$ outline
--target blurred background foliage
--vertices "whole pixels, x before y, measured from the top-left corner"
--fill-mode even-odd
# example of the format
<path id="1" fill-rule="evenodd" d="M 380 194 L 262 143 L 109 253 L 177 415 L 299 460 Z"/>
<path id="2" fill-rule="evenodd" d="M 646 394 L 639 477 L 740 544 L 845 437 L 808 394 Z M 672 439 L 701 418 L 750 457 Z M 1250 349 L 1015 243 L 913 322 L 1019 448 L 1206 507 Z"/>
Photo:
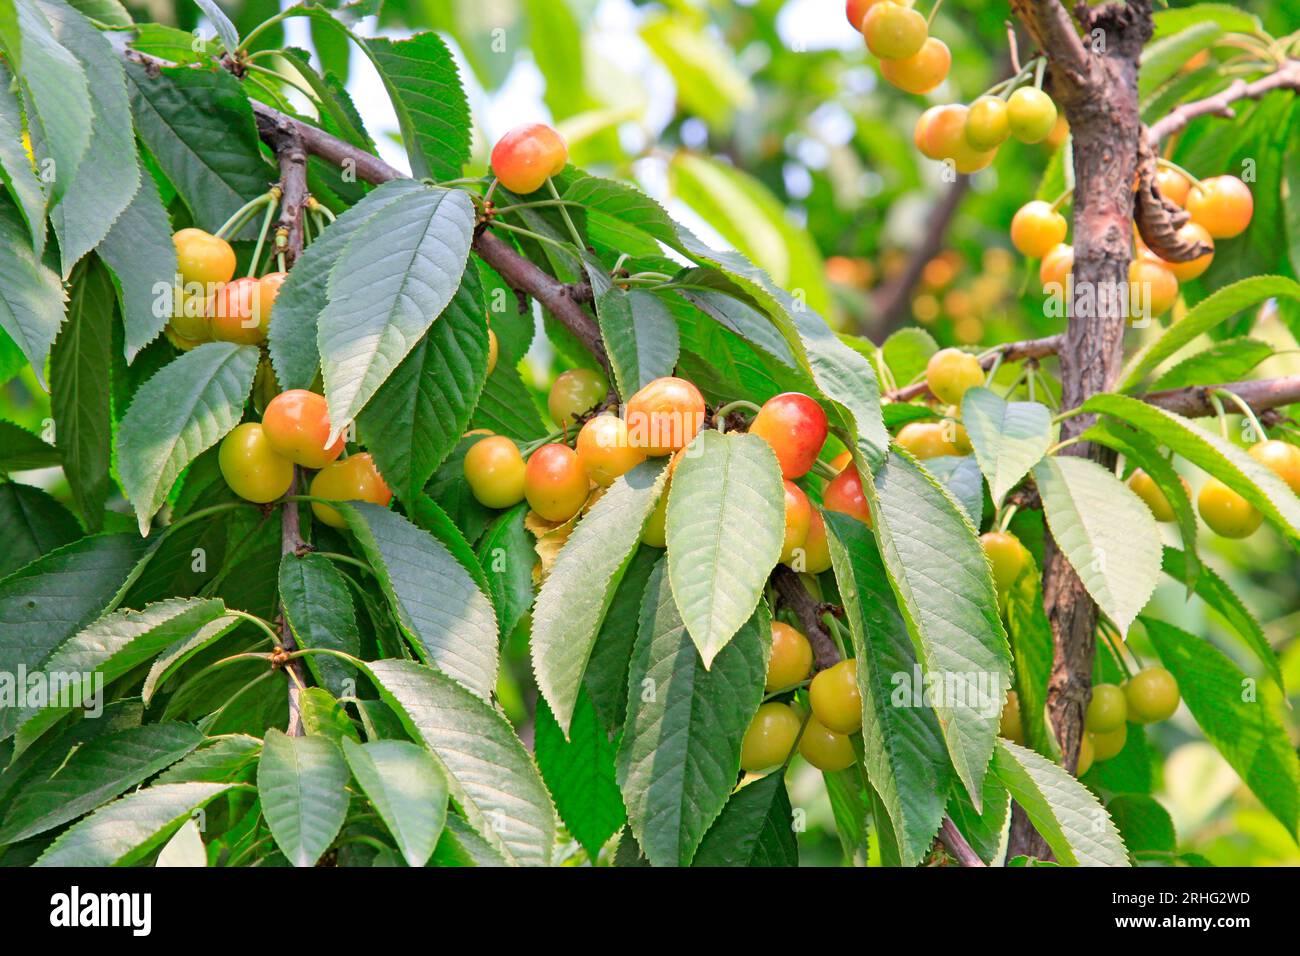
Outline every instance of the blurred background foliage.
<path id="1" fill-rule="evenodd" d="M 953 51 L 950 79 L 928 97 L 909 96 L 882 82 L 841 0 L 360 0 L 344 9 L 362 35 L 403 35 L 434 28 L 450 41 L 461 62 L 477 126 L 472 174 L 485 173 L 490 143 L 517 123 L 549 118 L 567 136 L 575 164 L 637 182 L 707 240 L 745 252 L 844 333 L 883 340 L 882 310 L 954 187 L 912 146 L 911 129 L 924 107 L 972 99 L 1009 73 L 1006 0 L 947 0 L 931 28 Z M 1016 209 L 1033 196 L 1055 199 L 1063 190 L 1069 142 L 1063 127 L 1043 145 L 1006 144 L 992 167 L 976 175 L 892 323 L 917 328 L 896 341 L 898 348 L 989 344 L 1061 331 L 1063 320 L 1045 311 L 1036 268 L 1012 252 L 1006 230 Z M 1171 156 L 1199 176 L 1228 171 L 1245 159 L 1256 160 L 1256 218 L 1248 235 L 1185 292 L 1171 320 L 1208 292 L 1247 274 L 1300 272 L 1300 97 L 1277 95 L 1242 107 L 1237 121 L 1201 120 L 1176 142 Z M 1258 804 L 1185 713 L 1155 728 L 1162 785 L 1156 792 L 1176 824 L 1180 846 L 1218 864 L 1300 864 L 1300 847 Z M 1258 690 L 1298 738 L 1294 705 L 1300 696 L 1300 562 L 1279 536 L 1265 531 L 1239 544 L 1205 535 L 1205 556 L 1247 601 L 1281 655 L 1291 701 L 1262 683 Z M 310 51 L 324 70 L 344 82 L 385 159 L 405 168 L 393 112 L 370 65 L 335 33 L 295 18 L 262 33 L 258 47 L 294 46 Z M 1300 5 L 1259 0 L 1198 7 L 1176 0 L 1157 14 L 1157 40 L 1207 16 L 1227 30 L 1262 28 L 1277 37 L 1300 28 Z M 1253 373 L 1261 377 L 1300 372 L 1300 313 L 1270 305 L 1223 328 L 1221 338 L 1249 333 L 1277 351 Z M 49 402 L 12 342 L 0 339 L 0 416 L 39 433 L 49 427 Z M 808 814 L 800 849 L 804 864 L 836 864 L 841 857 L 819 773 L 804 765 L 791 784 L 791 800 Z M 1143 92 L 1148 122 L 1214 81 L 1230 51 L 1218 50 L 1174 66 L 1166 83 Z M 1171 582 L 1157 591 L 1158 616 L 1209 636 L 1222 629 L 1213 614 Z M 212 35 L 211 27 L 189 0 L 126 0 L 133 17 Z M 527 737 L 531 700 L 524 632 L 513 646 L 514 679 L 503 680 L 502 701 Z M 280 9 L 280 0 L 219 0 L 243 35 Z M 541 395 L 559 368 L 543 336 L 536 336 L 522 371 Z M 60 472 L 54 469 L 14 476 L 68 497 Z M 1129 643 L 1140 657 L 1147 649 L 1139 633 Z"/>

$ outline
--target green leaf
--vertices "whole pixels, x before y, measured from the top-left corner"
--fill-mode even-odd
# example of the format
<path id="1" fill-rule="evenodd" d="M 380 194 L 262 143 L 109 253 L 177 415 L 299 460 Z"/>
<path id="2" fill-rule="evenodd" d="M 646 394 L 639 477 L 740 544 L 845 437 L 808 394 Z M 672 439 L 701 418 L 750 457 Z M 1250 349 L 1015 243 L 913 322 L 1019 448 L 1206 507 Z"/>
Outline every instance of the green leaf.
<path id="1" fill-rule="evenodd" d="M 0 247 L 7 251 L 0 259 L 0 325 L 26 357 L 39 383 L 44 386 L 46 360 L 64 318 L 66 297 L 59 276 L 39 260 L 29 244 L 28 231 L 14 206 L 6 199 L 0 202 Z"/>
<path id="2" fill-rule="evenodd" d="M 262 740 L 246 735 L 230 735 L 217 738 L 208 738 L 206 743 L 156 777 L 154 785 L 169 783 L 210 782 L 217 783 L 234 781 L 250 782 L 261 751 Z"/>
<path id="3" fill-rule="evenodd" d="M 1225 3 L 1205 2 L 1174 9 L 1161 9 L 1154 12 L 1152 18 L 1157 39 L 1175 34 L 1191 26 L 1208 20 L 1219 24 L 1225 32 L 1253 33 L 1263 28 L 1259 18 L 1235 5 Z"/>
<path id="4" fill-rule="evenodd" d="M 602 846 L 626 823 L 626 814 L 616 779 L 615 758 L 617 746 L 606 734 L 586 693 L 579 693 L 566 738 L 543 698 L 539 698 L 536 715 L 534 748 L 539 769 L 567 830 L 583 847 L 593 864 Z"/>
<path id="5" fill-rule="evenodd" d="M 505 361 L 499 361 L 494 371 L 487 379 L 471 421 L 473 429 L 486 428 L 493 432 L 526 443 L 542 437 L 548 433 L 550 425 L 544 426 L 530 394 L 515 366 Z"/>
<path id="6" fill-rule="evenodd" d="M 666 520 L 668 572 L 678 607 L 706 668 L 745 622 L 750 619 L 782 550 L 785 524 L 784 494 L 780 470 L 771 446 L 757 436 L 721 433 L 708 428 L 695 438 L 677 465 L 670 488 Z"/>
<path id="7" fill-rule="evenodd" d="M 1175 676 L 1183 701 L 1206 736 L 1266 808 L 1295 836 L 1300 822 L 1300 761 L 1287 733 L 1273 711 L 1267 697 L 1257 694 L 1250 679 L 1224 654 L 1204 640 L 1161 621 L 1145 617 L 1142 621 L 1162 663 Z"/>
<path id="8" fill-rule="evenodd" d="M 959 504 L 973 525 L 977 527 L 982 523 L 984 499 L 984 479 L 978 460 L 972 455 L 951 455 L 926 459 L 925 466 L 932 476 L 942 483 Z"/>
<path id="9" fill-rule="evenodd" d="M 127 865 L 137 862 L 169 838 L 195 811 L 236 786 L 228 783 L 193 783 L 158 784 L 132 793 L 101 809 L 64 832 L 45 851 L 34 865 L 50 867 L 97 867 Z"/>
<path id="10" fill-rule="evenodd" d="M 952 691 L 935 707 L 955 770 L 978 809 L 983 778 L 993 746 L 1009 676 L 1009 649 L 997 608 L 997 599 L 989 568 L 972 524 L 949 494 L 911 458 L 894 451 L 877 474 L 871 504 L 880 551 L 901 610 L 908 623 L 925 674 L 941 680 Z"/>
<path id="11" fill-rule="evenodd" d="M 73 516 L 62 504 L 42 490 L 33 486 L 4 480 L 0 485 L 0 528 L 4 528 L 6 548 L 0 554 L 0 579 L 52 550 L 63 546 L 82 536 L 82 530 Z"/>
<path id="12" fill-rule="evenodd" d="M 1300 539 L 1300 500 L 1277 475 L 1232 443 L 1180 416 L 1133 398 L 1111 394 L 1102 394 L 1089 399 L 1083 407 L 1087 411 L 1112 415 L 1147 433 L 1173 451 L 1222 481 L 1245 498 L 1290 537 Z"/>
<path id="13" fill-rule="evenodd" d="M 798 865 L 798 848 L 794 833 L 793 813 L 782 772 L 773 772 L 758 780 L 743 786 L 732 794 L 722 812 L 705 835 L 692 862 L 694 867 L 793 867 Z"/>
<path id="14" fill-rule="evenodd" d="M 910 327 L 897 330 L 889 336 L 881 346 L 881 350 L 884 360 L 895 380 L 901 387 L 915 380 L 925 372 L 929 359 L 938 351 L 939 346 L 932 336 L 923 329 Z"/>
<path id="15" fill-rule="evenodd" d="M 207 867 L 207 854 L 198 825 L 192 817 L 182 825 L 163 847 L 155 861 L 155 867 Z"/>
<path id="16" fill-rule="evenodd" d="M 770 616 L 765 604 L 760 604 L 743 628 L 706 669 L 679 614 L 664 562 L 659 562 L 647 585 L 639 617 L 639 631 L 631 662 L 626 722 L 617 757 L 617 777 L 632 829 L 649 860 L 656 866 L 689 866 L 701 839 L 723 808 L 737 780 L 742 738 L 761 701 L 770 649 Z"/>
<path id="17" fill-rule="evenodd" d="M 966 838 L 981 859 L 991 865 L 998 856 L 1004 827 L 1010 810 L 1010 794 L 993 775 L 986 775 L 982 797 L 983 813 L 977 812 L 965 794 L 958 790 L 954 791 L 948 805 L 948 813 L 956 827 Z"/>
<path id="18" fill-rule="evenodd" d="M 1022 725 L 1028 746 L 1044 756 L 1053 759 L 1058 752 L 1055 736 L 1044 715 L 1047 699 L 1048 684 L 1053 663 L 1054 647 L 1051 627 L 1044 608 L 1040 574 L 1035 566 L 1025 569 L 1008 590 L 1006 604 L 1006 618 L 1014 664 L 1015 689 L 1017 693 Z"/>
<path id="19" fill-rule="evenodd" d="M 155 310 L 160 283 L 171 289 L 178 271 L 176 250 L 171 238 L 171 225 L 152 175 L 143 175 L 134 198 L 118 218 L 97 248 L 98 254 L 113 272 L 125 329 L 124 353 L 128 363 L 161 333 L 169 317 L 166 310 Z"/>
<path id="20" fill-rule="evenodd" d="M 546 865 L 551 861 L 555 836 L 555 814 L 548 793 L 532 761 L 507 719 L 459 684 L 436 671 L 413 662 L 388 660 L 364 665 L 386 701 L 400 717 L 407 730 L 433 754 L 445 772 L 452 799 L 473 826 L 511 865 Z"/>
<path id="21" fill-rule="evenodd" d="M 195 2 L 211 22 L 226 51 L 232 53 L 238 51 L 240 44 L 239 33 L 235 26 L 214 0 L 195 0 Z"/>
<path id="22" fill-rule="evenodd" d="M 832 563 L 852 637 L 863 716 L 862 740 L 866 772 L 891 819 L 904 866 L 915 866 L 926 856 L 942 821 L 946 797 L 953 783 L 953 772 L 939 721 L 924 699 L 925 685 L 917 686 L 920 670 L 905 620 L 899 611 L 880 552 L 869 528 L 844 514 L 825 512 Z"/>
<path id="23" fill-rule="evenodd" d="M 452 301 L 416 345 L 380 387 L 357 418 L 360 437 L 385 479 L 403 501 L 412 501 L 467 428 L 487 376 L 488 338 L 481 284 L 475 269 L 466 269 Z"/>
<path id="24" fill-rule="evenodd" d="M 1033 470 L 1052 536 L 1095 601 L 1123 634 L 1150 598 L 1160 575 L 1160 538 L 1157 524 L 1143 501 L 1108 470 L 1087 459 L 1071 456 L 1053 456 L 1045 460 Z"/>
<path id="25" fill-rule="evenodd" d="M 1129 866 L 1129 858 L 1119 833 L 1106 811 L 1089 790 L 1062 768 L 1036 753 L 1005 740 L 999 740 L 993 756 L 992 771 L 1026 813 L 1059 862 L 1068 866 Z"/>
<path id="26" fill-rule="evenodd" d="M 403 40 L 394 41 L 379 37 L 368 38 L 364 44 L 384 83 L 395 110 L 414 177 L 446 180 L 460 176 L 463 165 L 469 160 L 471 123 L 468 106 L 455 62 L 447 46 L 435 32 L 424 32 Z"/>
<path id="27" fill-rule="evenodd" d="M 62 0 L 38 0 L 60 43 L 73 54 L 86 73 L 94 118 L 85 159 L 76 169 L 58 204 L 52 208 L 50 218 L 58 240 L 64 278 L 70 274 L 74 264 L 98 245 L 138 191 L 141 177 L 122 62 L 104 35 Z"/>
<path id="28" fill-rule="evenodd" d="M 125 65 L 136 130 L 193 215 L 197 226 L 213 233 L 244 203 L 266 190 L 277 174 L 262 158 L 252 108 L 238 81 L 228 71 L 182 67 L 164 68 L 155 73 L 129 60 Z M 239 238 L 255 238 L 257 227 L 251 224 L 239 233 Z"/>
<path id="29" fill-rule="evenodd" d="M 466 266 L 474 223 L 473 205 L 464 191 L 426 187 L 402 196 L 385 209 L 385 216 L 368 218 L 356 230 L 332 268 L 328 284 L 329 303 L 318 317 L 317 339 L 332 428 L 331 441 L 346 428 L 427 331 L 455 294 Z"/>
<path id="30" fill-rule="evenodd" d="M 245 619 L 232 615 L 225 615 L 205 624 L 188 636 L 181 638 L 157 657 L 151 666 L 142 687 L 141 696 L 145 706 L 149 705 L 157 689 L 162 686 L 193 656 L 243 623 Z"/>
<path id="31" fill-rule="evenodd" d="M 111 365 L 112 335 L 116 301 L 111 275 L 98 261 L 91 261 L 74 278 L 67 320 L 51 351 L 51 409 L 56 423 L 55 436 L 74 501 L 90 530 L 99 531 L 110 486 L 109 471 L 111 455 L 111 406 L 109 372 Z"/>
<path id="32" fill-rule="evenodd" d="M 796 367 L 797 361 L 788 343 L 766 315 L 741 300 L 723 292 L 693 290 L 680 292 L 681 297 L 724 328 L 763 350 L 791 368 Z"/>
<path id="33" fill-rule="evenodd" d="M 25 429 L 10 422 L 0 420 L 0 471 L 5 473 L 57 466 L 60 462 L 60 457 L 57 449 Z"/>
<path id="34" fill-rule="evenodd" d="M 1273 346 L 1260 340 L 1246 337 L 1235 337 L 1217 342 L 1179 362 L 1158 377 L 1152 385 L 1153 390 L 1174 389 L 1198 385 L 1231 382 L 1244 379 L 1257 365 L 1275 353 Z"/>
<path id="35" fill-rule="evenodd" d="M 539 688 L 560 727 L 567 732 L 574 712 L 588 660 L 610 603 L 639 541 L 642 528 L 653 509 L 666 482 L 666 461 L 652 458 L 618 478 L 583 517 L 560 552 L 538 596 L 533 616 L 531 641 L 533 668 Z"/>
<path id="36" fill-rule="evenodd" d="M 286 620 L 299 647 L 332 649 L 355 656 L 360 653 L 360 636 L 355 611 L 345 578 L 325 556 L 311 553 L 300 555 L 290 553 L 283 556 L 280 563 L 278 581 L 280 598 Z M 355 679 L 355 668 L 331 654 L 307 654 L 304 659 L 314 678 L 336 696 L 347 696 L 348 682 Z"/>
<path id="37" fill-rule="evenodd" d="M 584 676 L 584 686 L 607 733 L 612 737 L 621 731 L 627 707 L 629 663 L 636 638 L 639 613 L 647 583 L 662 554 L 661 550 L 642 544 L 633 553 L 613 594 L 591 651 Z"/>
<path id="38" fill-rule="evenodd" d="M 962 402 L 962 421 L 968 432 L 978 462 L 989 483 L 991 495 L 995 505 L 1041 460 L 1051 446 L 1055 437 L 1049 408 L 1037 402 L 1008 402 L 989 389 L 978 386 L 967 391 Z"/>
<path id="39" fill-rule="evenodd" d="M 46 674 L 93 675 L 91 687 L 78 682 L 72 687 L 71 706 L 50 700 L 43 706 L 31 706 L 0 712 L 0 722 L 19 728 L 16 750 L 22 750 L 63 716 L 93 701 L 91 695 L 205 625 L 225 615 L 225 607 L 221 600 L 174 598 L 152 604 L 139 611 L 119 610 L 106 614 L 59 645 L 38 665 Z"/>
<path id="40" fill-rule="evenodd" d="M 0 65 L 0 177 L 20 212 L 27 227 L 32 247 L 39 253 L 44 249 L 46 196 L 23 146 L 22 108 L 13 76 L 4 63 Z"/>
<path id="41" fill-rule="evenodd" d="M 306 687 L 298 697 L 303 730 L 306 735 L 324 737 L 339 745 L 345 740 L 360 742 L 360 733 L 341 702 L 329 691 L 321 687 Z"/>
<path id="42" fill-rule="evenodd" d="M 0 831 L 0 844 L 16 843 L 77 818 L 142 782 L 186 755 L 205 738 L 189 724 L 169 722 L 142 726 L 100 736 L 71 752 L 56 774 L 46 780 L 30 783 L 22 788 L 9 808 Z"/>
<path id="43" fill-rule="evenodd" d="M 1222 617 L 1229 627 L 1265 667 L 1280 689 L 1284 689 L 1284 681 L 1278 657 L 1259 623 L 1253 614 L 1225 581 L 1209 567 L 1197 563 L 1189 582 L 1193 591 Z M 1180 581 L 1189 581 L 1189 558 L 1186 553 L 1171 547 L 1164 547 L 1163 568 L 1166 573 Z"/>
<path id="44" fill-rule="evenodd" d="M 34 671 L 57 646 L 97 618 L 119 590 L 149 545 L 135 534 L 91 535 L 44 555 L 0 581 L 0 672 L 15 673 L 22 667 Z M 0 725 L 4 724 L 6 711 L 0 711 Z M 0 726 L 0 740 L 7 734 Z"/>
<path id="45" fill-rule="evenodd" d="M 300 867 L 313 866 L 334 841 L 346 817 L 349 799 L 346 787 L 350 777 L 348 766 L 337 744 L 328 738 L 317 736 L 290 737 L 275 728 L 269 728 L 265 735 L 257 776 L 258 791 L 264 816 L 277 846 L 292 865 Z"/>
<path id="46" fill-rule="evenodd" d="M 278 380 L 283 388 L 311 388 L 321 360 L 317 344 L 317 319 L 329 302 L 328 285 L 332 269 L 351 240 L 362 226 L 406 196 L 422 193 L 425 188 L 418 180 L 397 179 L 381 185 L 344 212 L 309 245 L 285 281 L 275 301 L 268 334 L 268 347 Z"/>
<path id="47" fill-rule="evenodd" d="M 444 828 L 447 813 L 448 787 L 441 768 L 431 754 L 421 746 L 406 741 L 376 740 L 363 745 L 344 739 L 343 752 L 354 776 L 374 806 L 410 866 L 423 867 L 432 855 Z"/>
<path id="48" fill-rule="evenodd" d="M 493 606 L 470 575 L 443 543 L 400 515 L 370 503 L 354 502 L 338 506 L 375 572 L 398 623 L 420 657 L 486 700 L 495 688 L 498 669 L 498 631 Z"/>
<path id="49" fill-rule="evenodd" d="M 1201 563 L 1196 551 L 1198 528 L 1196 515 L 1191 502 L 1188 489 L 1169 460 L 1161 452 L 1158 443 L 1145 433 L 1109 419 L 1100 419 L 1085 433 L 1085 437 L 1105 445 L 1125 456 L 1125 466 L 1141 467 L 1156 484 L 1174 512 L 1188 557 L 1185 582 L 1190 585 L 1198 573 Z"/>
<path id="50" fill-rule="evenodd" d="M 598 297 L 596 304 L 601 334 L 614 369 L 619 393 L 625 399 L 655 379 L 672 374 L 679 355 L 679 336 L 674 318 L 660 299 L 652 293 L 641 291 L 626 292 L 616 287 L 611 287 Z"/>
<path id="51" fill-rule="evenodd" d="M 23 87 L 27 103 L 28 125 L 39 170 L 48 161 L 53 163 L 48 169 L 49 200 L 52 206 L 71 188 L 91 141 L 94 116 L 87 74 L 75 56 L 56 39 L 50 24 L 34 0 L 14 0 L 22 50 L 10 49 L 8 58 Z"/>
<path id="52" fill-rule="evenodd" d="M 1175 34 L 1164 36 L 1148 45 L 1142 52 L 1139 77 L 1139 98 L 1144 99 L 1183 68 L 1191 57 L 1212 45 L 1224 32 L 1223 27 L 1212 21 L 1203 21 L 1191 25 Z"/>
<path id="53" fill-rule="evenodd" d="M 1157 785 L 1157 773 L 1156 762 L 1159 758 L 1157 750 L 1150 744 L 1145 726 L 1129 722 L 1127 727 L 1125 744 L 1119 755 L 1108 760 L 1095 764 L 1086 776 L 1090 780 L 1095 780 L 1106 792 L 1150 794 Z"/>
<path id="54" fill-rule="evenodd" d="M 529 507 L 525 501 L 500 515 L 484 535 L 477 548 L 477 556 L 487 580 L 488 592 L 496 609 L 502 641 L 509 636 L 533 604 L 534 594 L 532 573 L 536 558 L 532 537 L 526 529 L 525 520 Z"/>
<path id="55" fill-rule="evenodd" d="M 1127 391 L 1138 385 L 1147 374 L 1186 345 L 1225 320 L 1268 299 L 1282 297 L 1300 300 L 1300 285 L 1291 279 L 1279 276 L 1255 276 L 1220 289 L 1200 302 L 1181 320 L 1173 324 L 1149 346 L 1136 353 L 1128 362 L 1121 374 L 1120 391 Z"/>
<path id="56" fill-rule="evenodd" d="M 117 457 L 120 480 L 136 512 L 142 536 L 148 531 L 151 522 L 185 467 L 205 450 L 216 444 L 240 422 L 260 355 L 256 347 L 217 342 L 203 344 L 173 360 L 138 389 L 121 422 L 117 437 Z"/>
<path id="57" fill-rule="evenodd" d="M 1113 798 L 1107 803 L 1107 810 L 1114 821 L 1128 850 L 1136 856 L 1146 851 L 1173 852 L 1177 849 L 1177 841 L 1174 825 L 1168 811 L 1152 797 L 1141 795 L 1121 795 Z"/>

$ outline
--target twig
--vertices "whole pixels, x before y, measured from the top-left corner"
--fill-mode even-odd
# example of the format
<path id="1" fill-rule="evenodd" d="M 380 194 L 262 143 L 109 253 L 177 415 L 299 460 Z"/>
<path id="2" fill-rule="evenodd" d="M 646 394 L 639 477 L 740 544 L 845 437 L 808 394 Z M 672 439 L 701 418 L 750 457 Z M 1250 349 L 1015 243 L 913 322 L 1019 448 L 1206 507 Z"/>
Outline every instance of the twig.
<path id="1" fill-rule="evenodd" d="M 820 618 L 820 605 L 805 588 L 797 573 L 786 565 L 778 564 L 772 573 L 771 580 L 784 604 L 792 610 L 797 618 L 814 651 L 814 662 L 817 670 L 826 669 L 839 661 L 840 655 L 833 639 L 829 634 Z"/>
<path id="2" fill-rule="evenodd" d="M 1237 79 L 1222 91 L 1203 99 L 1182 104 L 1151 126 L 1148 131 L 1148 139 L 1153 145 L 1158 144 L 1164 139 L 1181 132 L 1193 119 L 1210 115 L 1230 117 L 1234 115 L 1231 104 L 1243 99 L 1258 99 L 1275 90 L 1284 89 L 1300 91 L 1300 60 L 1288 60 L 1284 65 L 1268 75 L 1251 83 Z"/>
<path id="3" fill-rule="evenodd" d="M 308 157 L 301 135 L 295 126 L 258 114 L 256 118 L 260 135 L 276 154 L 280 172 L 280 188 L 282 193 L 279 219 L 276 225 L 275 252 L 284 256 L 286 268 L 291 267 L 302 252 L 304 237 L 303 221 L 308 200 L 307 181 L 307 167 Z"/>
<path id="4" fill-rule="evenodd" d="M 939 838 L 952 856 L 964 867 L 986 867 L 985 863 L 973 849 L 965 838 L 960 832 L 950 817 L 944 816 L 939 832 Z"/>

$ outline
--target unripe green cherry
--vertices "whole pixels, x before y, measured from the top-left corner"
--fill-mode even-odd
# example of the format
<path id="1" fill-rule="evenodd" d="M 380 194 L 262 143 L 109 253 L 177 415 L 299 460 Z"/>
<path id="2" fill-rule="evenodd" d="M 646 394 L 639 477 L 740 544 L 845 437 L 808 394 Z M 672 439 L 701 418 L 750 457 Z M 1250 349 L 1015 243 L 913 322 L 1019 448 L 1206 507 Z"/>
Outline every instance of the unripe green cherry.
<path id="1" fill-rule="evenodd" d="M 584 414 L 601 403 L 608 391 L 608 383 L 601 373 L 587 368 L 574 368 L 561 373 L 553 384 L 548 397 L 548 409 L 552 419 L 558 427 L 565 429 L 576 426 L 576 417 Z"/>
<path id="2" fill-rule="evenodd" d="M 967 118 L 965 133 L 968 143 L 977 150 L 985 151 L 997 148 L 1008 138 L 1010 131 L 1007 107 L 1006 102 L 997 96 L 981 96 L 971 104 Z"/>
<path id="3" fill-rule="evenodd" d="M 1007 532 L 999 531 L 990 531 L 981 536 L 981 545 L 990 563 L 994 580 L 999 591 L 1006 592 L 1015 582 L 1025 567 L 1028 559 L 1025 549 L 1017 537 Z"/>
<path id="4" fill-rule="evenodd" d="M 1091 699 L 1088 705 L 1085 718 L 1085 726 L 1088 731 L 1095 733 L 1111 733 L 1126 722 L 1128 714 L 1125 691 L 1116 684 L 1102 683 L 1094 686 Z"/>
<path id="5" fill-rule="evenodd" d="M 261 423 L 246 423 L 238 426 L 223 439 L 218 454 L 218 463 L 223 476 L 232 491 L 246 500 L 261 504 L 276 500 L 287 492 L 293 480 L 293 463 L 276 453 L 267 439 Z"/>
<path id="6" fill-rule="evenodd" d="M 1119 754 L 1124 748 L 1127 738 L 1127 722 L 1114 730 L 1106 733 L 1090 733 L 1094 751 L 1094 759 L 1097 763 L 1111 759 Z"/>
<path id="7" fill-rule="evenodd" d="M 1176 679 L 1169 671 L 1161 667 L 1150 667 L 1139 672 L 1128 681 L 1124 689 L 1128 712 L 1128 719 L 1141 723 L 1153 723 L 1167 719 L 1177 710 L 1180 700 L 1180 693 Z"/>
<path id="8" fill-rule="evenodd" d="M 813 714 L 824 726 L 838 733 L 850 734 L 860 729 L 862 723 L 861 698 L 857 680 L 857 659 L 850 658 L 820 672 L 814 677 L 809 689 L 809 699 Z"/>
<path id="9" fill-rule="evenodd" d="M 838 733 L 824 726 L 814 717 L 810 717 L 799 740 L 799 754 L 813 766 L 819 770 L 830 773 L 845 769 L 853 765 L 856 760 L 856 755 L 849 735 Z"/>
<path id="10" fill-rule="evenodd" d="M 1012 135 L 1022 142 L 1029 143 L 1037 143 L 1047 138 L 1056 124 L 1057 112 L 1055 105 L 1049 96 L 1041 90 L 1034 87 L 1021 87 L 1010 96 L 1007 103 L 1009 124 Z"/>
<path id="11" fill-rule="evenodd" d="M 801 726 L 801 720 L 787 704 L 773 701 L 760 706 L 742 740 L 740 765 L 743 770 L 752 772 L 764 770 L 781 765 L 792 751 Z"/>
<path id="12" fill-rule="evenodd" d="M 984 385 L 985 373 L 976 356 L 955 348 L 947 348 L 935 353 L 928 361 L 926 371 L 926 380 L 929 390 L 944 403 L 959 406 L 964 395 L 970 388 Z"/>

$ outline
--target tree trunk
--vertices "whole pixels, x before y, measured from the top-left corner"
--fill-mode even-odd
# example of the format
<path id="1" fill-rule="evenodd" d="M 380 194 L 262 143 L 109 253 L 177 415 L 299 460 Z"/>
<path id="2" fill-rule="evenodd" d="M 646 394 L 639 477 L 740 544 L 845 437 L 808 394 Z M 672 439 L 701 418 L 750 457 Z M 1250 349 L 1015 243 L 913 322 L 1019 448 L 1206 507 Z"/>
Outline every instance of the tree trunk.
<path id="1" fill-rule="evenodd" d="M 1051 65 L 1051 90 L 1071 126 L 1075 183 L 1073 212 L 1074 282 L 1071 312 L 1059 356 L 1063 408 L 1076 408 L 1094 394 L 1114 387 L 1121 367 L 1128 300 L 1126 283 L 1133 242 L 1133 184 L 1137 169 L 1141 126 L 1138 107 L 1137 76 L 1141 49 L 1152 32 L 1148 0 L 1081 10 L 1085 39 L 1080 41 L 1058 0 L 1017 0 L 1014 4 Z M 1075 770 L 1090 691 L 1098 608 L 1049 534 L 1046 542 L 1043 583 L 1045 609 L 1053 632 L 1054 656 L 1048 691 L 1048 712 L 1068 770 Z M 1019 807 L 1015 808 L 1008 856 L 1049 857 L 1047 846 Z M 1114 456 L 1101 446 L 1081 442 L 1062 451 L 1112 466 Z M 1064 420 L 1061 439 L 1076 437 L 1092 424 L 1094 416 L 1078 416 Z"/>

